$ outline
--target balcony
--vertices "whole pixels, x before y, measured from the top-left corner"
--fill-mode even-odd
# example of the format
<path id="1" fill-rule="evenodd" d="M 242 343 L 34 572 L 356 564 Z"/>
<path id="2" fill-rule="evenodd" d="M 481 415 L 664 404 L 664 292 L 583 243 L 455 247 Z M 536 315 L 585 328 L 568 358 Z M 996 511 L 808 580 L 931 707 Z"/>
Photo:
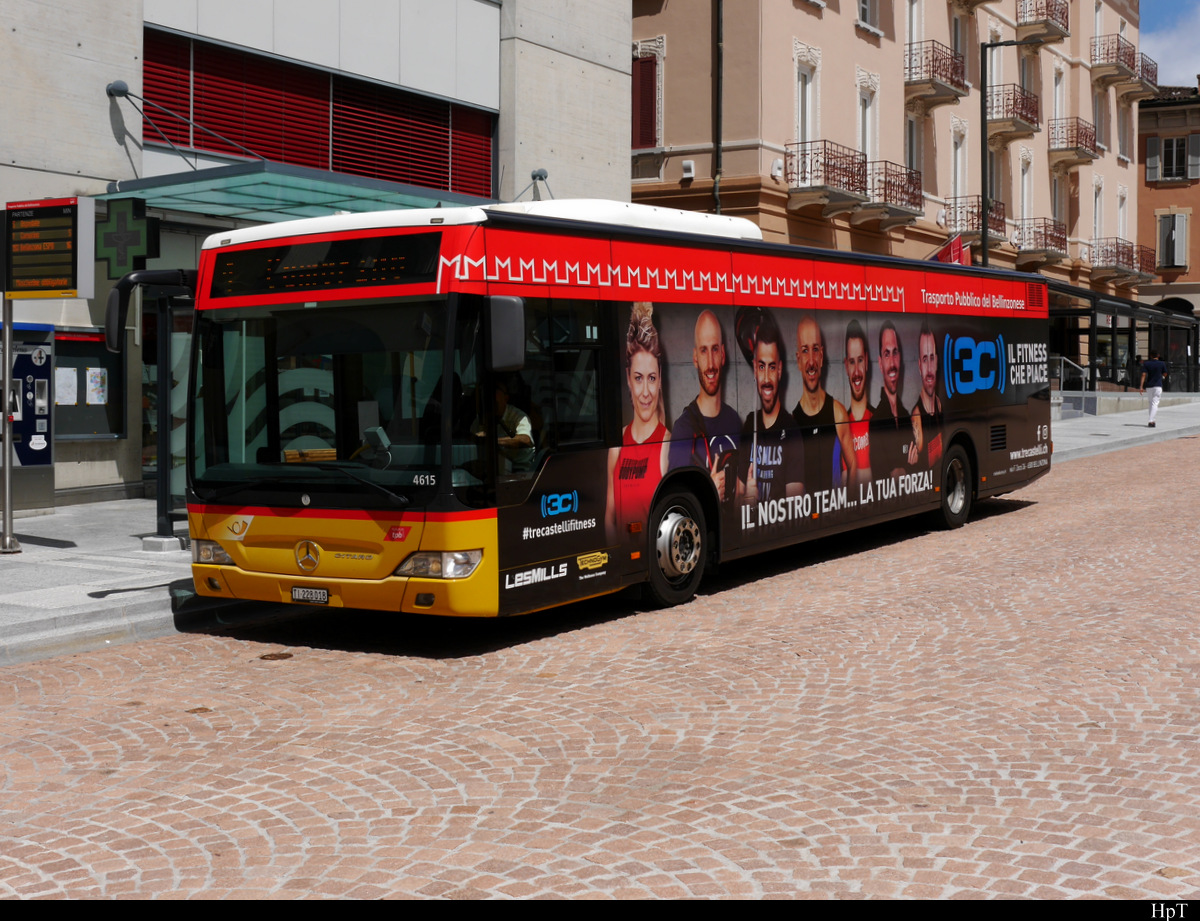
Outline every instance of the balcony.
<path id="1" fill-rule="evenodd" d="M 1004 146 L 1019 138 L 1030 137 L 1040 130 L 1040 105 L 1038 97 L 1033 93 L 1016 84 L 1003 84 L 988 88 L 988 139 L 991 146 Z"/>
<path id="2" fill-rule="evenodd" d="M 850 222 L 855 225 L 878 221 L 880 231 L 886 231 L 894 227 L 912 223 L 924 214 L 924 200 L 922 176 L 920 172 L 889 161 L 872 161 L 867 164 L 868 194 L 869 200 L 854 212 Z"/>
<path id="3" fill-rule="evenodd" d="M 932 40 L 905 45 L 905 104 L 912 106 L 918 105 L 926 111 L 943 104 L 954 103 L 967 94 L 965 58 L 945 45 Z"/>
<path id="4" fill-rule="evenodd" d="M 1134 45 L 1116 33 L 1093 37 L 1091 47 L 1091 70 L 1093 82 L 1106 86 L 1113 83 L 1124 83 L 1132 81 L 1137 77 L 1138 65 L 1138 55 Z"/>
<path id="5" fill-rule="evenodd" d="M 1123 101 L 1129 103 L 1154 97 L 1158 92 L 1158 63 L 1144 53 L 1136 55 L 1136 65 L 1134 78 L 1127 82 L 1118 82 L 1115 89 L 1118 96 Z"/>
<path id="6" fill-rule="evenodd" d="M 863 152 L 824 140 L 787 144 L 785 166 L 789 192 L 788 208 L 793 210 L 820 204 L 825 206 L 821 216 L 828 217 L 854 210 L 868 200 L 866 159 Z"/>
<path id="7" fill-rule="evenodd" d="M 1049 122 L 1049 142 L 1048 157 L 1051 167 L 1063 171 L 1067 171 L 1095 160 L 1099 157 L 1095 126 L 1086 120 L 1076 117 L 1053 119 Z"/>
<path id="8" fill-rule="evenodd" d="M 1139 273 L 1147 277 L 1147 281 L 1151 280 L 1156 276 L 1157 262 L 1157 255 L 1155 250 L 1151 247 L 1139 245 L 1135 245 L 1135 255 L 1137 262 L 1137 266 Z"/>
<path id="9" fill-rule="evenodd" d="M 1069 13 L 1067 0 L 1019 0 L 1017 20 L 1017 40 L 1023 41 L 1033 39 L 1046 44 L 1062 41 L 1069 36 Z"/>
<path id="10" fill-rule="evenodd" d="M 979 195 L 951 197 L 947 201 L 947 231 L 950 236 L 961 235 L 966 243 L 982 237 L 982 201 Z M 1004 242 L 1006 235 L 1005 203 L 992 200 L 988 218 L 989 245 L 994 246 Z"/>
<path id="11" fill-rule="evenodd" d="M 1090 256 L 1092 279 L 1108 281 L 1117 286 L 1128 287 L 1150 282 L 1154 279 L 1155 253 L 1151 248 L 1138 245 L 1122 238 L 1112 237 L 1092 240 Z"/>
<path id="12" fill-rule="evenodd" d="M 1024 271 L 1037 271 L 1044 267 L 1061 261 L 1067 257 L 1067 229 L 1064 223 L 1048 218 L 1026 218 L 1017 222 L 1018 226 L 1016 238 L 1017 254 L 1016 264 L 1018 269 Z"/>
<path id="13" fill-rule="evenodd" d="M 967 12 L 972 12 L 978 7 L 987 2 L 991 2 L 991 0 L 950 0 L 950 4 L 959 8 Z"/>

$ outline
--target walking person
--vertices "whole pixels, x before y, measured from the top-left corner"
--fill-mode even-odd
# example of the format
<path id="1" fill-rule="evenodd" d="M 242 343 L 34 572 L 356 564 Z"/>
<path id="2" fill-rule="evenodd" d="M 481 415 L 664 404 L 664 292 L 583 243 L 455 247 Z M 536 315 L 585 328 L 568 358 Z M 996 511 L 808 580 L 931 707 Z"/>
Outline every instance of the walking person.
<path id="1" fill-rule="evenodd" d="M 1159 359 L 1157 351 L 1151 350 L 1149 354 L 1149 359 L 1143 363 L 1140 387 L 1140 392 L 1144 394 L 1148 386 L 1150 392 L 1149 401 L 1149 418 L 1148 427 L 1156 427 L 1155 419 L 1162 392 L 1164 377 L 1167 371 L 1167 365 Z"/>

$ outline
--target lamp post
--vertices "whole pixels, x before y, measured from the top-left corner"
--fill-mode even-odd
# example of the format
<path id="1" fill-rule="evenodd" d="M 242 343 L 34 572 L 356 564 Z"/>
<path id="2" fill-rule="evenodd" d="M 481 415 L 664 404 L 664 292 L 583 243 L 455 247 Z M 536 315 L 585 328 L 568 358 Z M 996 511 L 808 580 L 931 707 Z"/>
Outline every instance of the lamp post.
<path id="1" fill-rule="evenodd" d="M 987 128 L 989 104 L 988 55 L 991 49 L 1001 47 L 1015 47 L 1041 44 L 1039 39 L 980 42 L 980 104 L 981 126 L 980 156 L 981 186 L 981 266 L 989 267 L 989 222 L 991 202 L 990 195 L 990 172 L 988 168 L 988 133 Z"/>

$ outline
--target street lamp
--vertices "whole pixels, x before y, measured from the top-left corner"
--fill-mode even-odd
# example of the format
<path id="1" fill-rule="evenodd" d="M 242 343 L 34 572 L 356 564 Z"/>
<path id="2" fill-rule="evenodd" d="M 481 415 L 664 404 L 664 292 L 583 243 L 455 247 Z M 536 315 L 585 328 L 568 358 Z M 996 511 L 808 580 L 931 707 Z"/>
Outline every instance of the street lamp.
<path id="1" fill-rule="evenodd" d="M 980 107 L 981 121 L 980 164 L 981 186 L 981 265 L 987 268 L 989 264 L 989 222 L 991 202 L 990 195 L 990 172 L 988 168 L 988 53 L 991 49 L 1001 47 L 1015 47 L 1041 44 L 1040 39 L 1026 39 L 980 43 Z"/>

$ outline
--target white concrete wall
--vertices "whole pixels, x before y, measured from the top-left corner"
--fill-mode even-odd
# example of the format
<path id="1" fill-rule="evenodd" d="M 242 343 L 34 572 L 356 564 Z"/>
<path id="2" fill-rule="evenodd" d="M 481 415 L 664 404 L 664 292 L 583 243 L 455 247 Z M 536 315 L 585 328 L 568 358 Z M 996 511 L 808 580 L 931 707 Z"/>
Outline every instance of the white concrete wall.
<path id="1" fill-rule="evenodd" d="M 501 100 L 498 130 L 499 198 L 509 201 L 528 185 L 533 169 L 547 169 L 549 187 L 557 198 L 594 197 L 629 201 L 631 26 L 631 8 L 627 0 L 505 0 L 501 8 Z"/>
<path id="2" fill-rule="evenodd" d="M 173 30 L 491 109 L 499 107 L 500 79 L 499 54 L 500 4 L 494 0 L 144 0 L 144 22 Z"/>
<path id="3" fill-rule="evenodd" d="M 5 4 L 0 40 L 0 78 L 4 86 L 4 129 L 0 134 L 0 201 L 69 197 L 102 193 L 110 180 L 141 175 L 141 121 L 129 107 L 107 97 L 104 87 L 114 79 L 124 79 L 136 93 L 141 87 L 143 25 L 140 3 L 103 5 L 87 0 L 57 0 L 51 3 L 17 0 Z M 140 481 L 140 424 L 131 417 L 130 439 L 100 442 L 55 442 L 55 480 L 57 489 Z M 102 326 L 104 297 L 109 285 L 97 276 L 97 297 L 91 301 L 74 299 L 24 300 L 13 305 L 17 322 L 50 323 L 62 327 Z M 128 361 L 130 381 L 141 374 L 140 358 L 133 353 Z"/>
<path id="4" fill-rule="evenodd" d="M 23 1 L 6 3 L 0 37 L 0 79 L 4 87 L 4 127 L 0 134 L 0 194 L 4 201 L 101 193 L 109 179 L 134 176 L 140 169 L 140 120 L 129 119 L 105 93 L 105 86 L 114 79 L 125 78 L 136 91 L 140 83 L 142 32 L 139 3 L 109 6 L 83 0 L 58 0 L 54 4 Z"/>

